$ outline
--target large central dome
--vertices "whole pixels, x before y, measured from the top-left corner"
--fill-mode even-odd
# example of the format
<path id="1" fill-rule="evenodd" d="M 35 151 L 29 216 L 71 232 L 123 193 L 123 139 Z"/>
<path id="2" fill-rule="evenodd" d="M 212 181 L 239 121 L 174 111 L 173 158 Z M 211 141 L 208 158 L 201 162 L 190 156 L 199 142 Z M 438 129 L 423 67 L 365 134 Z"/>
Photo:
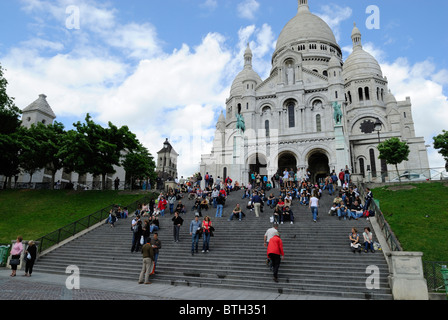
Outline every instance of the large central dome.
<path id="1" fill-rule="evenodd" d="M 284 46 L 296 42 L 307 41 L 307 40 L 324 42 L 338 46 L 336 39 L 333 32 L 326 22 L 317 16 L 311 13 L 309 10 L 308 4 L 306 0 L 299 0 L 299 6 L 297 14 L 294 18 L 291 19 L 283 29 L 278 39 L 276 50 L 280 49 Z"/>

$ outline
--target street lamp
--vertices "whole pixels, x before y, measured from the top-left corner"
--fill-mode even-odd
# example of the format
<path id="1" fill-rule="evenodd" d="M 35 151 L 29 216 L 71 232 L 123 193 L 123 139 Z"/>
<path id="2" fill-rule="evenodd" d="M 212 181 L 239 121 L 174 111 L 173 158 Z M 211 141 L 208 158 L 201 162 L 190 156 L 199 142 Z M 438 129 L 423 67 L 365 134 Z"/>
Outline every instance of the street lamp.
<path id="1" fill-rule="evenodd" d="M 374 130 L 377 131 L 378 135 L 378 144 L 382 143 L 381 142 L 380 137 L 380 133 L 382 130 L 382 123 L 378 117 L 374 125 Z M 383 162 L 381 165 L 381 172 L 382 182 L 385 182 L 385 172 L 383 168 Z"/>
<path id="2" fill-rule="evenodd" d="M 374 130 L 377 131 L 378 135 L 378 143 L 380 143 L 380 133 L 382 129 L 382 123 L 378 117 L 374 125 Z"/>

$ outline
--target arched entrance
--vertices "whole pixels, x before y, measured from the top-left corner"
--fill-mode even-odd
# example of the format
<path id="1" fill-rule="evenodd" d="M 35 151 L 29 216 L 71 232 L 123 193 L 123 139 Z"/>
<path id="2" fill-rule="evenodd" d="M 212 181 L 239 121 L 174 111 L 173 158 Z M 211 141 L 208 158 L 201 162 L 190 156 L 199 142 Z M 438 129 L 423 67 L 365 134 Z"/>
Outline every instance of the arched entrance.
<path id="1" fill-rule="evenodd" d="M 282 153 L 284 154 L 279 155 L 278 162 L 278 170 L 277 172 L 281 175 L 285 170 L 286 168 L 289 172 L 292 169 L 295 173 L 297 170 L 297 160 L 294 154 L 293 154 L 289 152 Z"/>
<path id="2" fill-rule="evenodd" d="M 323 179 L 330 174 L 329 160 L 327 155 L 322 150 L 316 150 L 311 153 L 308 159 L 309 171 L 311 175 L 311 181 L 314 183 L 319 182 Z"/>
<path id="3" fill-rule="evenodd" d="M 260 174 L 261 176 L 265 176 L 268 175 L 267 166 L 267 160 L 265 156 L 257 153 L 249 158 L 249 163 L 248 161 L 249 166 L 249 170 L 250 174 L 254 172 Z"/>

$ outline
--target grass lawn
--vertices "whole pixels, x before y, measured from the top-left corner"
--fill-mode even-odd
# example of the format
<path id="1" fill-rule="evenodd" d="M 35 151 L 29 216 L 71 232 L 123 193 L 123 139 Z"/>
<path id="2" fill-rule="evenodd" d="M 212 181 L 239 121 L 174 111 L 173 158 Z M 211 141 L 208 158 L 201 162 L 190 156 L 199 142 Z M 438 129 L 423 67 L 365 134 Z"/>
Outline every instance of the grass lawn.
<path id="1" fill-rule="evenodd" d="M 403 186 L 390 186 L 379 188 L 373 190 L 374 198 L 380 201 L 380 208 L 395 234 L 406 251 L 416 251 L 424 253 L 423 260 L 428 261 L 448 261 L 448 243 L 447 239 L 448 231 L 448 183 L 436 182 L 424 183 L 411 184 Z"/>
<path id="2" fill-rule="evenodd" d="M 133 194 L 116 191 L 83 191 L 79 192 L 63 190 L 0 190 L 0 243 L 6 244 L 20 235 L 26 240 L 36 239 L 78 220 L 113 204 L 119 204 L 125 206 L 143 198 L 144 194 Z"/>

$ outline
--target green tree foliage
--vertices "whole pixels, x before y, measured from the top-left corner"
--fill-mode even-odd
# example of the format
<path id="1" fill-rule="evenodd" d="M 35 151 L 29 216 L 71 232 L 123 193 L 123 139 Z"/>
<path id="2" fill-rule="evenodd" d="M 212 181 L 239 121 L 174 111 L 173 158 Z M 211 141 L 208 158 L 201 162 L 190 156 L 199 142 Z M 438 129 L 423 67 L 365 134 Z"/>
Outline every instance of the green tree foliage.
<path id="1" fill-rule="evenodd" d="M 14 132 L 20 127 L 21 121 L 20 119 L 21 111 L 18 107 L 15 106 L 13 98 L 9 97 L 6 91 L 8 83 L 4 76 L 4 70 L 0 64 L 0 134 L 9 134 Z"/>
<path id="2" fill-rule="evenodd" d="M 42 162 L 45 163 L 45 169 L 50 172 L 52 177 L 51 182 L 50 188 L 54 189 L 55 180 L 55 176 L 58 170 L 63 169 L 63 159 L 60 150 L 62 149 L 65 139 L 64 139 L 66 132 L 63 124 L 58 122 L 54 122 L 53 124 L 47 125 L 39 124 L 34 127 L 34 137 L 40 144 L 40 152 L 39 154 L 42 158 Z"/>
<path id="3" fill-rule="evenodd" d="M 0 175 L 3 175 L 7 178 L 4 182 L 4 188 L 6 187 L 8 179 L 10 184 L 12 179 L 12 178 L 20 173 L 19 164 L 20 164 L 19 153 L 21 146 L 17 131 L 21 123 L 20 116 L 21 112 L 20 109 L 15 106 L 14 99 L 9 97 L 7 93 L 7 87 L 8 83 L 4 76 L 4 70 L 0 64 Z"/>
<path id="4" fill-rule="evenodd" d="M 125 170 L 130 180 L 131 186 L 132 188 L 135 178 L 148 178 L 153 181 L 156 179 L 156 175 L 155 170 L 156 165 L 153 158 L 147 149 L 143 146 L 139 145 L 138 149 L 134 151 L 127 153 L 122 163 L 123 167 Z"/>
<path id="5" fill-rule="evenodd" d="M 403 161 L 407 161 L 410 153 L 409 147 L 407 143 L 402 141 L 396 137 L 393 137 L 383 142 L 378 145 L 378 149 L 380 154 L 378 159 L 384 159 L 387 164 L 395 165 L 395 166 L 400 183 L 401 181 L 398 168 L 398 164 L 402 163 Z"/>
<path id="6" fill-rule="evenodd" d="M 101 176 L 103 189 L 106 187 L 106 175 L 116 173 L 114 166 L 120 166 L 122 157 L 127 153 L 139 149 L 139 143 L 135 135 L 131 132 L 127 126 L 119 128 L 109 122 L 108 127 L 104 128 L 100 125 L 94 122 L 88 113 L 84 123 L 79 122 L 74 124 L 75 130 L 68 132 L 61 153 L 64 157 L 66 166 L 72 170 L 81 174 L 90 173 L 96 176 Z"/>
<path id="7" fill-rule="evenodd" d="M 446 167 L 448 171 L 448 131 L 444 130 L 443 129 L 443 133 L 433 138 L 434 142 L 434 147 L 444 158 L 446 162 Z"/>
<path id="8" fill-rule="evenodd" d="M 19 155 L 20 167 L 22 170 L 30 175 L 30 179 L 29 181 L 31 184 L 33 174 L 46 166 L 46 162 L 45 151 L 44 146 L 46 145 L 40 140 L 41 138 L 40 134 L 41 130 L 40 126 L 44 126 L 41 122 L 37 125 L 32 125 L 29 129 L 25 127 L 20 127 L 18 131 L 18 139 L 21 143 L 21 147 Z"/>

